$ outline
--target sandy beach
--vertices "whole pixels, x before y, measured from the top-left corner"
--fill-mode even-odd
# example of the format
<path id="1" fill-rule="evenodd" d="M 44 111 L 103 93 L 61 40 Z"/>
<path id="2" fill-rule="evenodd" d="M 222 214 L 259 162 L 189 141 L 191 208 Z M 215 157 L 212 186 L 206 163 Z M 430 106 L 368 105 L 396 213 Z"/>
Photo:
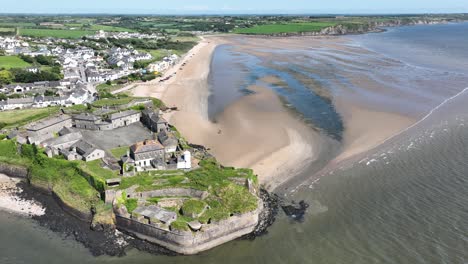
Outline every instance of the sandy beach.
<path id="1" fill-rule="evenodd" d="M 211 57 L 215 48 L 227 40 L 210 37 L 203 40 L 190 52 L 185 67 L 177 72 L 176 76 L 166 83 L 137 88 L 133 94 L 140 96 L 153 96 L 161 99 L 170 107 L 176 106 L 178 110 L 164 115 L 190 142 L 207 146 L 220 162 L 226 166 L 247 167 L 254 169 L 255 173 L 259 175 L 260 182 L 269 189 L 273 189 L 293 176 L 311 161 L 315 159 L 320 149 L 320 138 L 316 132 L 303 123 L 285 108 L 277 96 L 270 90 L 260 86 L 250 87 L 255 93 L 244 97 L 227 107 L 217 118 L 216 124 L 209 120 L 207 105 L 210 92 L 207 81 L 210 70 Z"/>
<path id="2" fill-rule="evenodd" d="M 9 177 L 0 173 L 0 210 L 12 213 L 28 216 L 37 216 L 45 214 L 45 209 L 42 205 L 34 201 L 24 200 L 17 195 L 23 191 L 16 185 L 21 181 L 18 179 Z"/>

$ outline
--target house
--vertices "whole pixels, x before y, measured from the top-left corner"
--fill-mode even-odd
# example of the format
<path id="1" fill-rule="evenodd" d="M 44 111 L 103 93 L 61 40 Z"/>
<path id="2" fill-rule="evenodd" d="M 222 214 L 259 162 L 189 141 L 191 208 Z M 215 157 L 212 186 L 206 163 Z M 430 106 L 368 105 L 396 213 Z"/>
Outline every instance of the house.
<path id="1" fill-rule="evenodd" d="M 174 211 L 167 210 L 155 205 L 145 206 L 137 207 L 132 213 L 132 218 L 133 218 L 141 222 L 144 222 L 148 224 L 158 226 L 162 224 L 168 226 L 173 222 L 177 220 L 177 213 L 173 212 Z"/>
<path id="2" fill-rule="evenodd" d="M 141 117 L 141 113 L 138 111 L 132 110 L 122 111 L 124 112 L 115 113 L 110 115 L 107 121 L 111 123 L 113 128 L 115 128 L 127 126 L 131 124 L 139 122 Z"/>
<path id="3" fill-rule="evenodd" d="M 97 127 L 97 122 L 101 120 L 100 118 L 92 114 L 86 113 L 83 114 L 75 115 L 72 117 L 74 125 L 76 128 L 90 130 L 99 130 L 98 125 Z"/>
<path id="4" fill-rule="evenodd" d="M 154 111 L 151 109 L 146 109 L 142 111 L 141 118 L 141 122 L 149 129 L 154 132 L 158 132 L 169 129 L 168 128 L 168 122 L 157 113 L 160 111 Z"/>
<path id="5" fill-rule="evenodd" d="M 17 109 L 28 108 L 32 106 L 34 102 L 34 98 L 32 97 L 29 97 L 25 98 L 21 98 L 9 99 L 0 101 L 0 110 L 10 110 Z"/>
<path id="6" fill-rule="evenodd" d="M 24 92 L 32 90 L 36 86 L 32 83 L 21 83 L 23 84 L 18 84 L 6 85 L 5 88 L 11 93 L 24 93 Z"/>
<path id="7" fill-rule="evenodd" d="M 73 144 L 70 148 L 62 150 L 60 152 L 66 159 L 71 160 L 77 160 L 79 159 L 83 160 L 87 162 L 104 158 L 105 154 L 104 150 L 98 148 L 90 143 L 85 141 L 86 140 L 79 140 L 79 141 Z"/>
<path id="8" fill-rule="evenodd" d="M 179 156 L 177 160 L 177 169 L 191 169 L 191 153 L 188 151 L 184 151 L 183 155 Z"/>
<path id="9" fill-rule="evenodd" d="M 40 108 L 51 106 L 63 105 L 67 99 L 66 97 L 46 96 L 40 95 L 42 96 L 37 96 L 34 98 L 34 102 L 33 107 Z"/>
<path id="10" fill-rule="evenodd" d="M 52 138 L 45 141 L 41 143 L 41 146 L 45 148 L 49 147 L 57 149 L 62 149 L 69 148 L 74 144 L 83 138 L 82 134 L 79 132 L 75 132 L 61 136 Z"/>
<path id="11" fill-rule="evenodd" d="M 37 67 L 28 67 L 27 66 L 26 71 L 33 73 L 37 73 L 41 70 Z"/>
<path id="12" fill-rule="evenodd" d="M 86 90 L 82 88 L 76 88 L 72 93 L 68 95 L 67 102 L 68 102 L 75 105 L 84 104 L 93 101 L 93 98 L 91 94 Z"/>
<path id="13" fill-rule="evenodd" d="M 131 146 L 129 154 L 123 157 L 122 160 L 124 166 L 134 166 L 138 171 L 142 171 L 148 168 L 160 168 L 165 169 L 165 150 L 164 146 L 160 144 L 157 140 L 144 140 L 146 141 L 139 142 Z"/>
<path id="14" fill-rule="evenodd" d="M 169 132 L 166 130 L 160 130 L 162 131 L 158 133 L 158 139 L 161 144 L 165 147 L 165 152 L 168 153 L 172 153 L 176 152 L 178 145 L 179 142 L 175 135 L 173 133 Z"/>
<path id="15" fill-rule="evenodd" d="M 65 149 L 69 149 L 72 145 L 76 143 L 80 140 L 82 139 L 82 134 L 79 132 L 76 132 L 68 134 L 55 138 L 48 139 L 39 144 L 43 147 L 46 148 L 46 154 L 50 157 L 52 157 L 60 154 L 60 150 Z"/>

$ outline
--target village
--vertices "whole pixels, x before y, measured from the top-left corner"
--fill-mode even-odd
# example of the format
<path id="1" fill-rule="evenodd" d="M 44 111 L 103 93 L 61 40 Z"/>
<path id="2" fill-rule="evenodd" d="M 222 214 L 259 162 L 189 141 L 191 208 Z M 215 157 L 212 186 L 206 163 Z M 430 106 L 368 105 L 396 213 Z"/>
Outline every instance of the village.
<path id="1" fill-rule="evenodd" d="M 15 59 L 17 64 L 0 69 L 1 78 L 0 99 L 0 173 L 21 175 L 33 186 L 55 197 L 63 210 L 75 217 L 90 224 L 92 228 L 105 227 L 116 229 L 182 254 L 194 254 L 214 247 L 251 232 L 256 228 L 263 208 L 257 177 L 251 169 L 226 167 L 218 163 L 205 147 L 191 144 L 163 117 L 178 109 L 165 106 L 159 99 L 151 97 L 135 97 L 126 90 L 135 82 L 151 81 L 168 71 L 165 77 L 158 79 L 153 83 L 165 82 L 187 64 L 186 58 L 181 60 L 195 43 L 172 41 L 160 34 L 122 31 L 114 32 L 100 31 L 77 38 L 14 36 L 0 36 L 0 58 Z M 183 46 L 185 53 L 154 49 L 160 46 Z M 51 22 L 43 22 L 38 26 L 54 28 L 61 25 Z"/>
<path id="2" fill-rule="evenodd" d="M 52 58 L 54 63 L 60 66 L 61 80 L 44 80 L 27 83 L 14 82 L 0 86 L 0 92 L 7 97 L 0 101 L 0 110 L 7 110 L 29 108 L 39 108 L 53 106 L 68 106 L 87 104 L 99 99 L 99 89 L 97 88 L 100 84 L 116 82 L 120 80 L 124 83 L 128 82 L 125 78 L 130 75 L 136 75 L 145 76 L 145 81 L 153 79 L 173 66 L 180 60 L 179 56 L 175 54 L 169 54 L 161 59 L 155 58 L 149 53 L 142 52 L 130 46 L 124 47 L 118 47 L 108 43 L 93 42 L 96 47 L 92 48 L 88 41 L 81 39 L 37 38 L 14 36 L 0 37 L 0 49 L 8 56 L 18 56 L 22 58 L 33 58 L 41 57 Z M 90 39 L 102 39 L 106 37 L 118 39 L 137 38 L 157 39 L 161 36 L 149 34 L 121 32 L 107 32 L 100 30 L 94 35 L 89 36 Z M 32 65 L 21 70 L 34 74 L 40 74 L 43 68 L 38 65 Z M 136 62 L 143 62 L 144 68 L 134 68 Z"/>

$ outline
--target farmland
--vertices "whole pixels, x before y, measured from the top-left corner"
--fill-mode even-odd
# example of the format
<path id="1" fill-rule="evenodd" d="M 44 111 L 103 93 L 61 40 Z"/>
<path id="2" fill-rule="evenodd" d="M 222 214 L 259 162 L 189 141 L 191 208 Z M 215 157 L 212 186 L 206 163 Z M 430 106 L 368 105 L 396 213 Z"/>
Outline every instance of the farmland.
<path id="1" fill-rule="evenodd" d="M 240 34 L 264 35 L 285 33 L 289 33 L 312 32 L 317 32 L 323 29 L 328 27 L 335 26 L 337 23 L 329 22 L 313 22 L 311 23 L 298 23 L 276 24 L 259 25 L 249 28 L 243 28 L 235 30 L 234 32 Z"/>
<path id="2" fill-rule="evenodd" d="M 91 30 L 69 30 L 47 29 L 37 29 L 23 28 L 19 30 L 19 34 L 23 36 L 38 37 L 53 37 L 57 38 L 74 39 L 80 38 L 87 35 L 91 35 L 95 33 L 95 31 Z"/>
<path id="3" fill-rule="evenodd" d="M 4 68 L 8 69 L 13 68 L 24 68 L 29 66 L 31 65 L 20 58 L 16 56 L 0 56 L 0 68 Z"/>

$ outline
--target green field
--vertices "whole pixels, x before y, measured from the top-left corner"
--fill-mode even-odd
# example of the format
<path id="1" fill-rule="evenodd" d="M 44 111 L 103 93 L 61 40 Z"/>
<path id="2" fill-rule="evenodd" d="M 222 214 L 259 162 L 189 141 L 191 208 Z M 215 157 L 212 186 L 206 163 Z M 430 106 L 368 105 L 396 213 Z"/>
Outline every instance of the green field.
<path id="1" fill-rule="evenodd" d="M 68 30 L 46 29 L 33 29 L 25 28 L 19 30 L 19 34 L 23 36 L 38 37 L 47 37 L 64 38 L 75 39 L 80 38 L 84 36 L 91 35 L 95 34 L 95 31 L 91 30 Z"/>
<path id="2" fill-rule="evenodd" d="M 0 56 L 0 68 L 4 68 L 8 69 L 13 68 L 24 68 L 30 66 L 30 64 L 24 61 L 20 58 L 16 56 Z"/>
<path id="3" fill-rule="evenodd" d="M 233 32 L 240 34 L 265 35 L 285 33 L 290 33 L 313 32 L 317 32 L 323 29 L 328 27 L 335 26 L 337 23 L 329 22 L 313 22 L 311 23 L 300 23 L 278 24 L 260 25 L 249 28 L 245 28 L 237 29 Z"/>
<path id="4" fill-rule="evenodd" d="M 24 23 L 20 22 L 17 23 L 13 22 L 1 22 L 0 25 L 0 27 L 32 27 L 36 25 L 35 23 L 31 23 L 25 22 Z"/>
<path id="5" fill-rule="evenodd" d="M 0 112 L 0 128 L 7 127 L 18 127 L 34 121 L 39 120 L 58 113 L 59 109 L 58 107 L 50 107 L 48 108 L 26 109 L 19 110 L 5 111 Z"/>
<path id="6" fill-rule="evenodd" d="M 115 148 L 110 150 L 111 154 L 117 159 L 119 159 L 124 155 L 126 154 L 129 149 L 129 147 L 127 146 L 123 146 L 125 147 L 121 147 Z"/>
<path id="7" fill-rule="evenodd" d="M 15 28 L 1 28 L 0 26 L 0 32 L 14 32 L 15 30 Z"/>

